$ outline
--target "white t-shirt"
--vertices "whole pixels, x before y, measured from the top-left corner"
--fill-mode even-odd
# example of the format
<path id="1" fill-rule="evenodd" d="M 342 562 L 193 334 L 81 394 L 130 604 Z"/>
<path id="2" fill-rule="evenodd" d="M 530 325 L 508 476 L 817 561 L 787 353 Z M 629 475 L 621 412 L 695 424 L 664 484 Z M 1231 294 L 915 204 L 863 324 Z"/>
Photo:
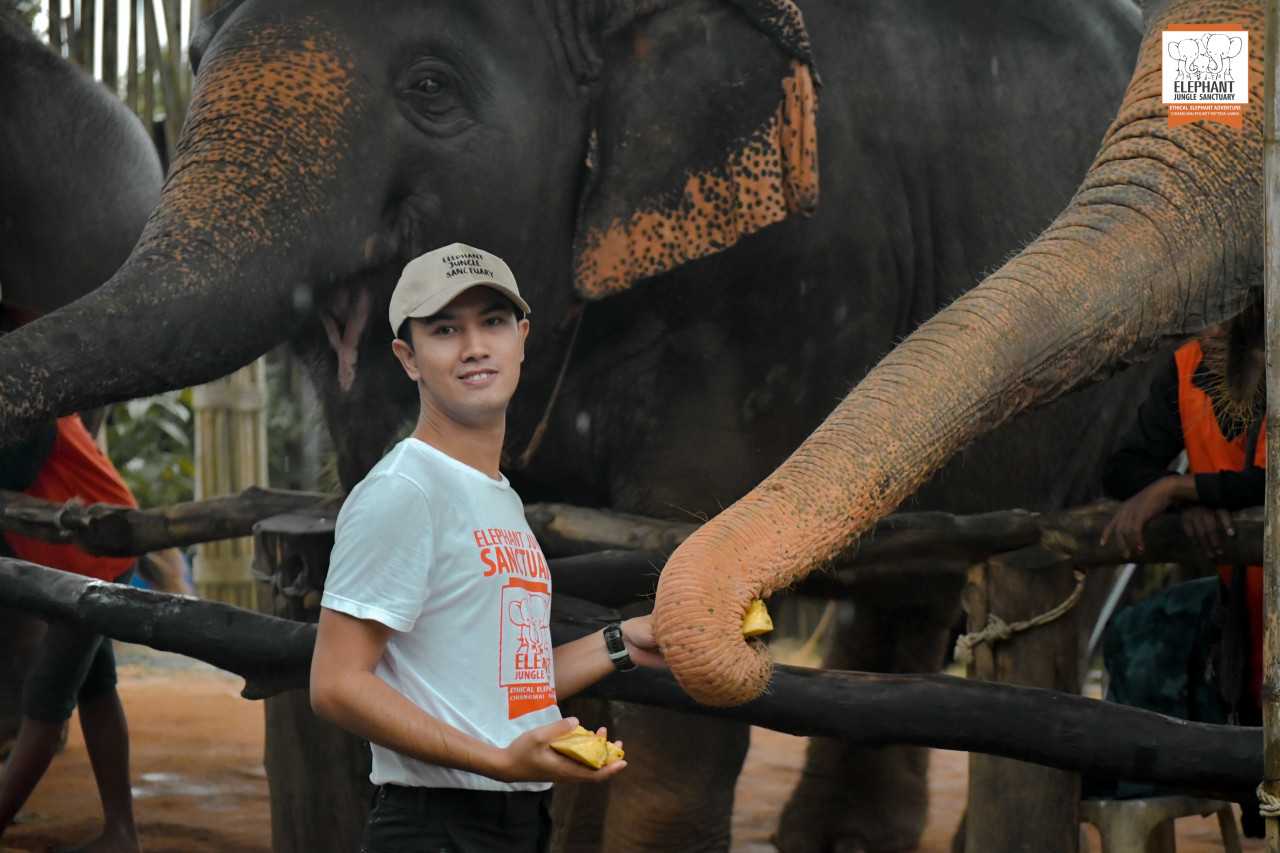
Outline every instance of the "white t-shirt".
<path id="1" fill-rule="evenodd" d="M 485 742 L 504 748 L 523 731 L 561 719 L 555 700 L 550 631 L 551 582 L 547 563 L 525 520 L 522 503 L 504 476 L 498 482 L 413 437 L 400 442 L 352 491 L 340 511 L 322 606 L 394 629 L 375 673 L 427 713 Z M 435 766 L 372 744 L 372 783 L 491 790 L 544 790 L 550 783 L 505 783 L 460 770 Z"/>

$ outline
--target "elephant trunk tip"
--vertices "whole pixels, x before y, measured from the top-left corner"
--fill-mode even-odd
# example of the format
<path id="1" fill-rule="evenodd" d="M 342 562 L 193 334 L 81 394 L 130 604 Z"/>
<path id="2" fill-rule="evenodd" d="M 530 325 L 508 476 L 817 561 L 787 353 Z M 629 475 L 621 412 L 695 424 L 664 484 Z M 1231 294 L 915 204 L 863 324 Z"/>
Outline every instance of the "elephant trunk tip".
<path id="1" fill-rule="evenodd" d="M 766 645 L 758 639 L 744 637 L 742 624 L 748 605 L 758 595 L 745 589 L 736 591 L 732 597 L 722 596 L 710 589 L 700 589 L 700 583 L 667 583 L 669 565 L 660 579 L 654 610 L 654 629 L 668 666 L 681 687 L 699 703 L 720 707 L 740 705 L 756 698 L 766 691 L 772 674 L 773 662 Z"/>
<path id="2" fill-rule="evenodd" d="M 759 640 L 727 637 L 719 641 L 689 643 L 686 638 L 676 636 L 661 642 L 668 665 L 680 686 L 696 701 L 708 706 L 723 707 L 742 705 L 755 699 L 767 691 L 772 676 L 773 662 L 765 644 Z"/>

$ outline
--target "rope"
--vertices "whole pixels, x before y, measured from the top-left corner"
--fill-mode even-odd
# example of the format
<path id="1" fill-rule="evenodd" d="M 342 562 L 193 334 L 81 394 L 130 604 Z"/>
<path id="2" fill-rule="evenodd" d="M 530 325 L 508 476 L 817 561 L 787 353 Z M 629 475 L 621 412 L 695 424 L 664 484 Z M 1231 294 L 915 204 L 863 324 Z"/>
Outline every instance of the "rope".
<path id="1" fill-rule="evenodd" d="M 1082 571 L 1075 571 L 1076 588 L 1067 599 L 1052 609 L 1030 619 L 1009 624 L 994 613 L 989 613 L 986 626 L 982 630 L 963 635 L 957 639 L 954 651 L 954 659 L 967 665 L 974 661 L 974 647 L 984 642 L 993 645 L 997 642 L 1009 640 L 1014 634 L 1055 621 L 1073 608 L 1080 598 L 1084 590 L 1085 576 Z"/>
<path id="2" fill-rule="evenodd" d="M 88 525 L 84 518 L 70 513 L 78 513 L 85 508 L 84 500 L 77 496 L 70 499 L 55 512 L 52 522 L 60 535 L 60 540 L 65 541 L 74 538 L 75 531 L 87 529 Z"/>
<path id="3" fill-rule="evenodd" d="M 1277 797 L 1265 791 L 1262 782 L 1257 787 L 1255 794 L 1259 802 L 1259 814 L 1264 818 L 1280 818 L 1280 797 Z"/>
<path id="4" fill-rule="evenodd" d="M 585 304 L 579 304 L 569 310 L 576 311 L 576 317 L 571 333 L 565 355 L 542 417 L 537 425 L 525 450 L 515 462 L 515 466 L 519 471 L 527 468 L 534 454 L 540 446 L 566 374 L 585 312 Z"/>

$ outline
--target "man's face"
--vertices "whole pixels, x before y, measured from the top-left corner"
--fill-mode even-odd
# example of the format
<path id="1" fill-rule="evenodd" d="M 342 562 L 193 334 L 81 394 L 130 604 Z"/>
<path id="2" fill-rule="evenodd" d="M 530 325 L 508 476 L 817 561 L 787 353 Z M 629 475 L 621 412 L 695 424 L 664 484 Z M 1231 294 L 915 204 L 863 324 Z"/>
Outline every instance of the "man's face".
<path id="1" fill-rule="evenodd" d="M 463 292 L 436 314 L 410 322 L 414 344 L 412 349 L 398 339 L 392 345 L 408 375 L 419 385 L 427 419 L 441 425 L 448 421 L 463 426 L 486 427 L 505 416 L 506 406 L 517 386 L 529 324 L 527 319 L 516 320 L 511 303 L 494 289 L 478 285 Z"/>

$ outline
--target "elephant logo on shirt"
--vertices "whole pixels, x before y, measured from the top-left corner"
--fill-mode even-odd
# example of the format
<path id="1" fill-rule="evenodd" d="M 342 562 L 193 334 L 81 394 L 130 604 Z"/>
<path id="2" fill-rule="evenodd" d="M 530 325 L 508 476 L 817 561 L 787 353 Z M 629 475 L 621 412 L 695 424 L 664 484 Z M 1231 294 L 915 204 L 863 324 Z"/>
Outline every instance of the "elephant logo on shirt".
<path id="1" fill-rule="evenodd" d="M 509 623 L 518 627 L 515 665 L 517 670 L 545 670 L 550 651 L 548 639 L 550 597 L 535 593 L 527 593 L 510 601 L 507 606 Z"/>
<path id="2" fill-rule="evenodd" d="M 509 717 L 514 719 L 522 715 L 554 706 L 556 701 L 554 685 L 550 628 L 551 590 L 549 584 L 524 578 L 508 576 L 507 583 L 502 589 L 499 684 L 507 690 Z"/>

